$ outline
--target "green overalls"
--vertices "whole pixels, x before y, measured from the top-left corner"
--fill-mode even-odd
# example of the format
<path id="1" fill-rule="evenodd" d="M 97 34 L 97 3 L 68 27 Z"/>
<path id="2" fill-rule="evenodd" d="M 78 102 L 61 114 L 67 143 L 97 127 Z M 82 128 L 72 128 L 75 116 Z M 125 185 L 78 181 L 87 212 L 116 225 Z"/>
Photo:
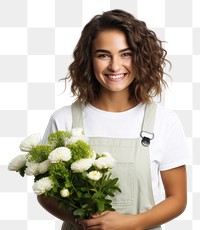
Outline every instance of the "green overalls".
<path id="1" fill-rule="evenodd" d="M 151 178 L 151 174 L 149 152 L 149 148 L 147 145 L 146 147 L 141 143 L 142 137 L 145 133 L 149 134 L 153 133 L 154 124 L 156 109 L 156 105 L 157 104 L 153 103 L 146 106 L 141 133 L 141 137 L 135 139 L 123 138 L 91 137 L 89 139 L 89 143 L 96 152 L 108 152 L 112 154 L 116 161 L 116 163 L 112 171 L 112 175 L 119 178 L 119 185 L 122 192 L 120 193 L 117 192 L 114 198 L 112 203 L 113 207 L 119 212 L 125 214 L 137 214 L 146 211 L 150 209 L 155 205 L 153 195 Z M 72 104 L 72 128 L 80 127 L 84 129 L 83 125 L 82 112 L 82 107 L 77 101 Z M 62 229 L 63 230 L 68 230 L 72 229 L 75 230 L 74 226 L 70 226 L 66 223 L 64 223 Z M 161 230 L 161 226 L 155 227 L 157 228 L 152 228 L 152 230 Z"/>

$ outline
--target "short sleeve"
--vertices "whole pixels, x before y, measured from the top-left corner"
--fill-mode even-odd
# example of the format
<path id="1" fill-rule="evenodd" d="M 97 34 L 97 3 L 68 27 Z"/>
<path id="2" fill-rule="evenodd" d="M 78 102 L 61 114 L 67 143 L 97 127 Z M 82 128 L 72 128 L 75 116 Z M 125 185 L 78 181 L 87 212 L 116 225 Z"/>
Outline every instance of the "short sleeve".
<path id="1" fill-rule="evenodd" d="M 72 124 L 71 107 L 72 106 L 66 106 L 54 112 L 50 118 L 42 140 L 42 144 L 46 143 L 47 140 L 49 135 L 53 132 L 55 132 L 59 130 L 67 130 L 71 129 Z"/>
<path id="2" fill-rule="evenodd" d="M 184 165 L 190 164 L 190 159 L 189 150 L 186 137 L 185 136 L 183 128 L 179 118 L 175 112 L 172 112 L 170 117 L 166 125 L 166 132 L 164 136 L 163 147 L 163 153 L 162 158 L 160 164 L 160 170 L 163 171 L 167 170 Z"/>

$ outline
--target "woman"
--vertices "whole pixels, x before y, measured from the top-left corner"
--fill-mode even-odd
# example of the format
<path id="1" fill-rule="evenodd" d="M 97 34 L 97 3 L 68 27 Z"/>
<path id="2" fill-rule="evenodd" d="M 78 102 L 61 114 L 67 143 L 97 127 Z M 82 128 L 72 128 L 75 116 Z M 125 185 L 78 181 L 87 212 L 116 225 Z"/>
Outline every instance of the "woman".
<path id="1" fill-rule="evenodd" d="M 122 193 L 113 198 L 113 205 L 116 211 L 106 211 L 100 215 L 94 214 L 91 218 L 77 221 L 70 212 L 59 208 L 56 201 L 42 196 L 38 196 L 39 203 L 52 214 L 64 221 L 62 229 L 83 229 L 136 230 L 151 229 L 158 230 L 162 224 L 180 215 L 185 209 L 187 200 L 186 179 L 187 148 L 183 130 L 177 115 L 173 112 L 153 103 L 153 97 L 161 95 L 162 89 L 167 85 L 164 79 L 164 68 L 166 64 L 166 52 L 162 47 L 162 43 L 151 30 L 147 28 L 144 22 L 138 20 L 128 13 L 121 10 L 112 10 L 96 16 L 84 27 L 79 41 L 74 51 L 74 60 L 69 68 L 69 74 L 66 78 L 72 80 L 71 91 L 78 99 L 73 105 L 64 107 L 54 113 L 51 118 L 44 136 L 44 143 L 50 133 L 59 130 L 68 130 L 77 127 L 82 127 L 85 133 L 90 139 L 90 143 L 96 151 L 104 150 L 110 152 L 118 162 L 112 173 L 119 177 Z M 165 189 L 165 199 L 162 200 L 161 192 L 160 175 Z"/>

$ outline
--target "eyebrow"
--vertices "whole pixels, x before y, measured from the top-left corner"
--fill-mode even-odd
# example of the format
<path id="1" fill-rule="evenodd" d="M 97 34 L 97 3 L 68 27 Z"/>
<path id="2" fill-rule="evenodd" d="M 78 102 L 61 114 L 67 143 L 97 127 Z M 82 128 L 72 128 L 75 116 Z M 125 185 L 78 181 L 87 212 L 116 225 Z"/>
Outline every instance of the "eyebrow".
<path id="1" fill-rule="evenodd" d="M 108 50 L 102 49 L 98 49 L 94 52 L 96 53 L 101 52 L 102 53 L 106 53 L 110 54 L 111 52 Z M 120 52 L 118 53 L 122 53 L 126 51 L 131 51 L 131 49 L 130 48 L 126 48 L 118 51 Z"/>

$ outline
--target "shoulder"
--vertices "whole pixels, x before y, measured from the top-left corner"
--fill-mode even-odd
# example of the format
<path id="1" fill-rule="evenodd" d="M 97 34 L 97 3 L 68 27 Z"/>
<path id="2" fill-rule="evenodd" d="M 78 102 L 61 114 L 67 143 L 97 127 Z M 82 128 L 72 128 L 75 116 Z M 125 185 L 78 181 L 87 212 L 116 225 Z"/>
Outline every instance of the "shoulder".
<path id="1" fill-rule="evenodd" d="M 51 115 L 51 119 L 55 121 L 61 120 L 65 120 L 66 118 L 67 117 L 71 115 L 71 105 L 67 105 L 69 106 L 65 106 L 57 110 Z"/>
<path id="2" fill-rule="evenodd" d="M 42 143 L 45 143 L 49 135 L 53 132 L 55 132 L 59 130 L 67 130 L 71 129 L 72 124 L 71 107 L 72 106 L 65 106 L 55 111 L 51 116 L 44 134 L 43 138 Z"/>
<path id="3" fill-rule="evenodd" d="M 154 133 L 157 137 L 160 143 L 163 143 L 165 146 L 166 142 L 168 146 L 172 141 L 173 140 L 177 140 L 177 136 L 178 137 L 184 141 L 184 138 L 185 134 L 183 126 L 181 123 L 180 119 L 175 111 L 174 111 L 159 104 L 157 106 L 157 110 L 156 114 L 155 121 Z"/>
<path id="4" fill-rule="evenodd" d="M 157 104 L 157 113 L 159 116 L 163 116 L 167 118 L 171 118 L 176 117 L 176 115 L 175 111 L 165 107 L 163 105 L 159 104 Z"/>
<path id="5" fill-rule="evenodd" d="M 66 130 L 71 129 L 72 123 L 71 106 L 72 105 L 67 105 L 69 106 L 65 106 L 55 111 L 51 116 L 50 121 L 50 125 L 54 126 L 55 128 L 56 126 L 56 130 Z"/>
<path id="6" fill-rule="evenodd" d="M 159 104 L 157 104 L 156 118 L 156 122 L 159 126 L 162 125 L 171 126 L 176 125 L 180 125 L 180 120 L 176 112 Z"/>

